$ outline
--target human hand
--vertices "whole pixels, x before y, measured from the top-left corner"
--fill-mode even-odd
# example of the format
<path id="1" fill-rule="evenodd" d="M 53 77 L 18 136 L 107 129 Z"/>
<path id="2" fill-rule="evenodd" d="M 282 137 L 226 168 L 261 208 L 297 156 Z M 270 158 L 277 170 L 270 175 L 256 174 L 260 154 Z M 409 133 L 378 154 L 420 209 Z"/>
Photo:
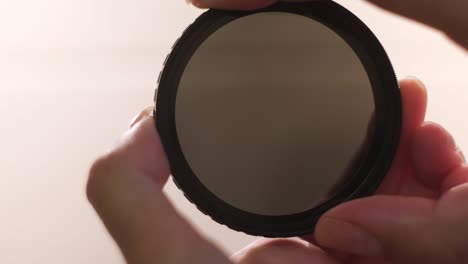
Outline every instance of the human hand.
<path id="1" fill-rule="evenodd" d="M 468 258 L 463 248 L 468 239 L 468 210 L 463 207 L 463 203 L 468 202 L 468 186 L 463 184 L 468 181 L 468 169 L 463 164 L 463 158 L 449 134 L 439 126 L 429 123 L 423 124 L 426 102 L 426 93 L 419 81 L 406 80 L 401 83 L 404 113 L 402 142 L 395 162 L 377 196 L 354 201 L 331 210 L 319 222 L 315 236 L 307 238 L 320 247 L 295 240 L 262 240 L 248 247 L 230 260 L 215 246 L 201 236 L 175 211 L 161 191 L 170 173 L 169 166 L 152 119 L 143 114 L 140 119 L 123 137 L 113 150 L 96 161 L 91 169 L 88 187 L 88 196 L 106 226 L 118 244 L 129 263 L 240 263 L 244 264 L 257 263 L 417 263 L 465 263 Z"/>
<path id="2" fill-rule="evenodd" d="M 169 166 L 153 120 L 146 111 L 138 117 L 139 121 L 125 133 L 116 147 L 95 162 L 90 172 L 87 192 L 90 200 L 109 231 L 117 242 L 129 263 L 239 263 L 243 264 L 264 263 L 315 263 L 319 264 L 332 263 L 396 263 L 464 263 L 468 258 L 465 246 L 468 241 L 468 209 L 465 205 L 468 201 L 468 179 L 468 167 L 462 165 L 463 158 L 450 135 L 440 126 L 430 123 L 423 123 L 426 104 L 426 91 L 418 80 L 405 80 L 400 83 L 403 102 L 403 130 L 402 141 L 395 162 L 376 196 L 353 201 L 337 207 L 326 214 L 318 223 L 315 236 L 307 238 L 320 247 L 295 240 L 279 239 L 262 239 L 237 254 L 230 260 L 215 246 L 201 236 L 174 209 L 161 191 L 170 174 Z"/>
<path id="3" fill-rule="evenodd" d="M 426 103 L 426 95 L 420 82 L 410 82 L 404 81 L 402 85 L 404 115 L 403 134 L 398 154 L 390 172 L 375 196 L 355 201 L 336 207 L 325 215 L 318 224 L 315 235 L 309 239 L 326 249 L 339 252 L 338 256 L 347 263 L 381 263 L 386 260 L 395 263 L 457 263 L 468 262 L 465 246 L 468 228 L 467 211 L 462 205 L 468 200 L 468 177 L 468 169 L 464 164 L 464 159 L 450 135 L 441 127 L 432 123 L 423 123 Z M 468 18 L 465 14 L 468 9 L 468 1 L 461 0 L 441 1 L 398 1 L 372 0 L 369 1 L 388 10 L 408 17 L 436 28 L 468 49 Z M 275 0 L 196 0 L 195 5 L 199 7 L 210 7 L 230 9 L 254 9 L 272 4 Z M 268 242 L 264 242 L 259 251 L 270 248 Z M 416 100 L 412 104 L 408 100 Z"/>
<path id="4" fill-rule="evenodd" d="M 464 0 L 426 1 L 428 0 L 413 0 L 409 1 L 405 0 L 366 0 L 387 10 L 425 24 L 430 26 L 443 32 L 450 38 L 468 50 L 468 1 Z M 212 8 L 245 10 L 256 9 L 268 6 L 279 0 L 185 0 L 200 8 Z M 283 2 L 303 2 L 307 0 L 284 0 Z M 309 0 L 307 1 L 318 1 L 316 0 Z M 328 1 L 326 0 L 318 0 L 320 1 Z"/>

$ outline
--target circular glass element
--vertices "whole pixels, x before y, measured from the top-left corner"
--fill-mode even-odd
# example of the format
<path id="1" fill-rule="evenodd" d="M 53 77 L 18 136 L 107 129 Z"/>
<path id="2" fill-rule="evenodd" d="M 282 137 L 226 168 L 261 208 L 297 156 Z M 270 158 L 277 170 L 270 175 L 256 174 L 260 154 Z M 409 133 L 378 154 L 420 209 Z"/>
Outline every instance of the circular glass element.
<path id="1" fill-rule="evenodd" d="M 281 12 L 270 12 L 249 15 L 230 22 L 209 36 L 198 48 L 189 61 L 180 80 L 176 100 L 176 125 L 178 137 L 182 151 L 193 172 L 207 189 L 219 198 L 232 206 L 251 213 L 273 216 L 295 214 L 310 210 L 339 191 L 338 184 L 352 177 L 367 151 L 363 151 L 364 144 L 369 141 L 369 125 L 375 108 L 372 88 L 366 71 L 359 58 L 347 42 L 329 28 L 318 22 L 304 16 Z"/>
<path id="2" fill-rule="evenodd" d="M 362 22 L 346 9 L 330 0 L 316 0 L 298 3 L 281 2 L 261 10 L 249 11 L 233 11 L 209 10 L 199 17 L 184 33 L 174 46 L 161 73 L 156 99 L 155 120 L 176 183 L 186 196 L 202 211 L 218 222 L 249 234 L 270 237 L 290 237 L 311 233 L 322 214 L 341 203 L 373 194 L 390 168 L 399 142 L 401 123 L 401 102 L 397 80 L 388 57 L 378 40 Z"/>

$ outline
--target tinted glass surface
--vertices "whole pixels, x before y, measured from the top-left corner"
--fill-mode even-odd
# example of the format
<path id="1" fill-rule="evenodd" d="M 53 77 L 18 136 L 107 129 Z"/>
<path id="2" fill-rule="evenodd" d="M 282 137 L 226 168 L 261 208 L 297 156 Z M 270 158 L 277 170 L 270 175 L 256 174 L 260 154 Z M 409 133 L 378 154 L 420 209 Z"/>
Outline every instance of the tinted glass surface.
<path id="1" fill-rule="evenodd" d="M 342 185 L 355 173 L 366 153 L 367 143 L 371 141 L 374 101 L 371 85 L 364 67 L 349 45 L 329 28 L 307 17 L 286 13 L 273 12 L 256 14 L 235 20 L 215 32 L 202 44 L 189 61 L 179 84 L 176 102 L 176 123 L 178 138 L 184 155 L 195 175 L 212 193 L 234 207 L 253 213 L 265 215 L 286 215 L 298 213 L 311 209 L 341 189 Z"/>

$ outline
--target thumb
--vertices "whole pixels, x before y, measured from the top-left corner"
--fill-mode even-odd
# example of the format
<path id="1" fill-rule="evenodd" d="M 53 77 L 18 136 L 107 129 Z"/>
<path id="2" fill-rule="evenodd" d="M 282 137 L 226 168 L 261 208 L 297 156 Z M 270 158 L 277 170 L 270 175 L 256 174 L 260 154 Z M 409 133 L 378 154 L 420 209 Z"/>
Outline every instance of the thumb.
<path id="1" fill-rule="evenodd" d="M 397 263 L 452 263 L 452 255 L 449 247 L 444 244 L 439 231 L 442 227 L 433 219 L 435 201 L 421 198 L 388 196 L 375 196 L 368 198 L 353 201 L 334 208 L 321 218 L 317 225 L 315 236 L 316 242 L 323 247 L 342 252 L 364 257 L 379 257 Z"/>
<path id="2" fill-rule="evenodd" d="M 88 197 L 107 229 L 119 246 L 128 263 L 229 263 L 221 251 L 207 241 L 193 229 L 191 225 L 176 212 L 167 198 L 161 191 L 170 174 L 169 165 L 152 117 L 140 115 L 131 127 L 112 150 L 95 161 L 90 171 L 87 188 Z"/>

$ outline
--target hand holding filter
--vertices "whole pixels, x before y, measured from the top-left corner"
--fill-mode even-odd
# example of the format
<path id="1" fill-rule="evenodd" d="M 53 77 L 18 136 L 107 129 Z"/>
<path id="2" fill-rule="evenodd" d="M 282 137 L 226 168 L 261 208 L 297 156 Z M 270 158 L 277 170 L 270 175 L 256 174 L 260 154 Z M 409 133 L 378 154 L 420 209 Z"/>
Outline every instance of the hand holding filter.
<path id="1" fill-rule="evenodd" d="M 378 186 L 391 164 L 398 143 L 401 123 L 401 107 L 397 80 L 384 50 L 376 38 L 360 20 L 342 7 L 330 1 L 315 1 L 307 3 L 280 3 L 264 9 L 249 12 L 210 10 L 199 17 L 184 33 L 169 56 L 162 73 L 157 94 L 156 122 L 175 180 L 186 195 L 198 208 L 219 222 L 246 233 L 273 237 L 296 236 L 312 232 L 319 217 L 326 211 L 344 201 L 372 194 Z"/>

